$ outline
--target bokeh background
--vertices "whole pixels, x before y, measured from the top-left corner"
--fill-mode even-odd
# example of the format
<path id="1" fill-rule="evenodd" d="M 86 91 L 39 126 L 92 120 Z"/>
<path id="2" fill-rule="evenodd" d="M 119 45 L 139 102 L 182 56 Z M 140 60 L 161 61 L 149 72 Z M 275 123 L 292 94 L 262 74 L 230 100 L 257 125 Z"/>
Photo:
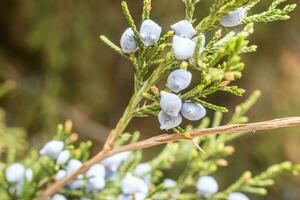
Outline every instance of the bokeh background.
<path id="1" fill-rule="evenodd" d="M 29 0 L 0 0 L 0 80 L 15 88 L 0 99 L 0 105 L 6 112 L 6 118 L 8 125 L 22 127 L 26 133 L 26 137 L 30 145 L 37 147 L 52 136 L 58 123 L 64 122 L 67 118 L 73 120 L 76 130 L 82 139 L 91 139 L 95 144 L 95 150 L 100 149 L 109 129 L 113 127 L 123 111 L 132 93 L 133 70 L 129 62 L 101 43 L 98 37 L 101 33 L 107 36 L 117 44 L 121 34 L 127 25 L 120 8 L 120 0 L 53 0 L 49 1 Z M 300 12 L 297 8 L 289 21 L 255 25 L 256 33 L 251 37 L 251 41 L 259 46 L 258 51 L 243 57 L 247 66 L 243 77 L 239 82 L 247 91 L 245 97 L 241 98 L 222 93 L 212 97 L 211 101 L 231 108 L 240 103 L 255 89 L 260 89 L 263 95 L 259 101 L 249 113 L 252 121 L 265 120 L 280 117 L 299 115 L 300 87 Z M 229 159 L 230 165 L 219 172 L 223 186 L 234 180 L 245 170 L 260 171 L 272 164 L 286 160 L 290 160 L 296 163 L 300 163 L 300 129 L 294 128 L 275 131 L 269 131 L 264 134 L 249 135 L 238 140 L 235 144 L 237 148 L 237 153 Z M 154 0 L 152 18 L 163 26 L 165 31 L 169 25 L 183 18 L 185 11 L 181 0 Z M 279 180 L 277 185 L 271 189 L 267 199 L 284 199 L 293 200 L 300 199 L 300 178 L 284 177 Z M 128 130 L 141 130 L 143 139 L 159 133 L 159 126 L 155 119 L 134 120 Z M 127 0 L 136 22 L 140 21 L 142 0 Z M 209 1 L 202 0 L 197 11 L 197 17 L 204 17 L 208 11 Z M 263 0 L 252 13 L 261 11 L 270 4 L 271 0 Z M 145 160 L 154 156 L 157 149 L 146 150 Z M 297 0 L 289 0 L 297 4 Z"/>

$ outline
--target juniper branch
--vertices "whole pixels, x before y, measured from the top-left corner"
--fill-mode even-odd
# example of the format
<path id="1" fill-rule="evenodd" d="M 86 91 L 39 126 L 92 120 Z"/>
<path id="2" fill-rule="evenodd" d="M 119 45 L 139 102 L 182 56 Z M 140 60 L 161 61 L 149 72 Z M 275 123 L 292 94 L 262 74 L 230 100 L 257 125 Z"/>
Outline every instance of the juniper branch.
<path id="1" fill-rule="evenodd" d="M 82 165 L 79 169 L 60 181 L 54 183 L 53 185 L 46 189 L 44 193 L 39 197 L 35 200 L 46 200 L 53 194 L 59 191 L 67 184 L 74 179 L 79 175 L 84 173 L 93 165 L 108 157 L 118 153 L 128 151 L 132 151 L 144 149 L 156 146 L 163 144 L 174 142 L 182 140 L 186 140 L 187 138 L 181 135 L 175 133 L 173 134 L 166 134 L 157 136 L 134 143 L 126 145 L 113 149 L 109 149 L 105 151 L 100 152 Z M 192 138 L 203 136 L 219 134 L 227 134 L 253 132 L 264 130 L 276 129 L 295 126 L 300 126 L 300 117 L 286 117 L 288 118 L 283 118 L 260 122 L 245 124 L 226 125 L 214 128 L 209 128 L 197 130 L 193 131 L 189 133 Z"/>

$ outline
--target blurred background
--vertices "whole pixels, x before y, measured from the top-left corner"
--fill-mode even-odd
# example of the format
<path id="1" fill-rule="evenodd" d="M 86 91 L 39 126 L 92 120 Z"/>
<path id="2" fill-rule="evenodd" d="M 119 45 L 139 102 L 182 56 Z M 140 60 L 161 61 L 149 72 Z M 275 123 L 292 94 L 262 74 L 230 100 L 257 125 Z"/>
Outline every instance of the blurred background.
<path id="1" fill-rule="evenodd" d="M 101 43 L 98 36 L 104 34 L 117 43 L 127 25 L 120 8 L 120 1 L 98 0 L 53 0 L 49 1 L 27 0 L 0 0 L 0 80 L 5 83 L 5 87 L 15 88 L 0 99 L 0 105 L 6 112 L 6 116 L 2 114 L 8 125 L 23 128 L 15 130 L 20 134 L 25 135 L 30 145 L 38 147 L 53 135 L 57 124 L 69 119 L 73 120 L 76 130 L 82 139 L 92 139 L 95 144 L 95 150 L 100 149 L 109 129 L 113 127 L 125 108 L 126 104 L 132 93 L 132 68 L 129 62 Z M 259 101 L 252 109 L 249 114 L 251 121 L 256 121 L 296 115 L 300 114 L 300 69 L 300 12 L 297 8 L 289 21 L 266 24 L 257 24 L 255 34 L 251 37 L 251 41 L 259 46 L 258 51 L 243 57 L 246 64 L 243 78 L 239 82 L 247 91 L 246 96 L 242 98 L 221 93 L 211 98 L 212 102 L 231 108 L 240 103 L 255 89 L 260 89 L 263 95 Z M 300 143 L 299 128 L 293 128 L 274 131 L 269 131 L 265 134 L 248 135 L 235 142 L 237 153 L 229 159 L 230 165 L 219 172 L 224 186 L 237 178 L 245 170 L 251 170 L 257 173 L 272 164 L 286 160 L 290 160 L 296 163 L 300 163 Z M 154 0 L 152 18 L 164 27 L 165 32 L 168 26 L 184 17 L 184 6 L 181 0 Z M 267 199 L 300 199 L 300 178 L 283 177 L 271 190 Z M 136 120 L 130 125 L 129 130 L 141 130 L 143 139 L 159 133 L 159 126 L 156 119 L 148 119 Z M 136 22 L 140 23 L 142 1 L 127 0 Z M 208 11 L 209 1 L 202 0 L 197 11 L 197 17 L 204 17 Z M 257 5 L 253 13 L 261 11 L 269 5 L 272 0 L 267 0 Z M 158 149 L 146 150 L 145 160 L 151 158 Z M 289 1 L 296 4 L 297 0 Z"/>

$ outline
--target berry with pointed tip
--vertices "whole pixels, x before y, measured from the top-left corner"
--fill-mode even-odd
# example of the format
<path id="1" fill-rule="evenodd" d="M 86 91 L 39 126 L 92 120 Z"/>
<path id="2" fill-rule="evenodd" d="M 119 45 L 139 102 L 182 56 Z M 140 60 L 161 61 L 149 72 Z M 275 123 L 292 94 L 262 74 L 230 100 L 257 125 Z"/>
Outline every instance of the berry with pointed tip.
<path id="1" fill-rule="evenodd" d="M 175 94 L 162 91 L 160 93 L 160 106 L 163 111 L 168 115 L 175 117 L 177 117 L 182 107 L 182 102 L 180 98 Z"/>
<path id="2" fill-rule="evenodd" d="M 126 54 L 128 54 L 136 52 L 138 49 L 134 36 L 134 34 L 131 28 L 127 28 L 122 35 L 120 40 L 120 44 L 122 51 Z"/>
<path id="3" fill-rule="evenodd" d="M 177 93 L 187 88 L 190 84 L 192 79 L 192 75 L 189 71 L 182 69 L 177 69 L 169 74 L 167 81 L 166 86 L 174 92 Z"/>
<path id="4" fill-rule="evenodd" d="M 202 119 L 206 114 L 206 110 L 201 104 L 188 101 L 186 102 L 184 102 L 182 106 L 181 113 L 185 118 L 192 121 L 196 121 Z"/>
<path id="5" fill-rule="evenodd" d="M 179 126 L 182 122 L 182 116 L 179 114 L 178 116 L 174 117 L 166 114 L 165 112 L 161 111 L 160 111 L 158 115 L 158 119 L 160 124 L 160 129 L 163 130 L 168 130 Z"/>
<path id="6" fill-rule="evenodd" d="M 5 172 L 5 176 L 6 180 L 10 183 L 16 183 L 22 181 L 24 177 L 25 173 L 25 168 L 22 164 L 18 163 L 14 163 L 10 165 L 9 166 L 6 170 Z"/>
<path id="7" fill-rule="evenodd" d="M 57 194 L 53 195 L 54 196 L 50 199 L 53 200 L 66 200 L 68 199 L 64 196 L 60 194 Z"/>
<path id="8" fill-rule="evenodd" d="M 164 180 L 163 183 L 164 188 L 168 188 L 167 189 L 175 187 L 176 185 L 177 184 L 175 180 L 167 178 L 167 179 Z"/>
<path id="9" fill-rule="evenodd" d="M 194 53 L 196 45 L 193 41 L 187 38 L 183 38 L 176 35 L 173 38 L 172 47 L 172 51 L 177 60 L 186 60 L 192 57 Z"/>
<path id="10" fill-rule="evenodd" d="M 250 200 L 245 194 L 237 192 L 233 192 L 235 193 L 230 193 L 227 198 L 227 200 Z"/>
<path id="11" fill-rule="evenodd" d="M 101 160 L 101 164 L 105 166 L 105 167 L 111 171 L 116 172 L 121 164 L 128 158 L 131 152 L 127 151 L 125 152 L 119 153 L 114 155 L 107 158 L 102 161 Z"/>
<path id="12" fill-rule="evenodd" d="M 56 162 L 56 164 L 61 165 L 66 164 L 70 157 L 71 153 L 69 150 L 65 150 L 61 152 L 58 156 Z"/>
<path id="13" fill-rule="evenodd" d="M 140 193 L 147 194 L 149 190 L 148 185 L 141 179 L 132 175 L 129 173 L 127 173 L 121 182 L 121 188 L 123 193 L 126 194 L 130 195 L 136 193 Z"/>
<path id="14" fill-rule="evenodd" d="M 175 33 L 176 35 L 182 37 L 190 39 L 194 36 L 195 36 L 197 32 L 196 31 L 193 26 L 189 21 L 185 20 L 182 20 L 178 22 L 172 25 L 171 24 L 171 28 Z"/>
<path id="15" fill-rule="evenodd" d="M 153 21 L 149 19 L 144 21 L 143 22 L 140 28 L 140 36 L 142 41 L 145 46 L 150 46 L 157 42 L 159 40 L 162 30 L 162 29 L 158 24 Z"/>
<path id="16" fill-rule="evenodd" d="M 60 181 L 61 180 L 67 176 L 67 174 L 66 170 L 59 170 L 56 174 L 55 179 L 56 181 Z"/>
<path id="17" fill-rule="evenodd" d="M 220 21 L 221 25 L 223 25 L 225 27 L 232 27 L 237 26 L 241 24 L 246 15 L 246 9 L 242 7 L 236 9 L 232 11 L 231 11 L 221 18 Z"/>
<path id="18" fill-rule="evenodd" d="M 52 140 L 48 142 L 47 142 L 40 151 L 40 155 L 52 157 L 54 159 L 56 159 L 58 156 L 63 150 L 64 146 L 64 142 L 57 140 Z"/>
<path id="19" fill-rule="evenodd" d="M 213 177 L 209 176 L 203 176 L 198 179 L 197 184 L 196 186 L 199 194 L 205 197 L 209 197 L 217 193 L 219 187 L 217 182 Z"/>

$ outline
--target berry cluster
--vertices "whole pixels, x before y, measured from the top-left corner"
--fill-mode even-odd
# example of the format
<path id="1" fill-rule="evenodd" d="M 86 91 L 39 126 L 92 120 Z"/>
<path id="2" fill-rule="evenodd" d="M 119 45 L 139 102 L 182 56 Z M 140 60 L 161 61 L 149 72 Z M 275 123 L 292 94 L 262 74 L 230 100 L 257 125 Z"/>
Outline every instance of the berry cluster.
<path id="1" fill-rule="evenodd" d="M 160 96 L 160 104 L 161 110 L 158 114 L 158 118 L 161 130 L 168 130 L 179 126 L 182 122 L 182 116 L 188 120 L 195 121 L 202 119 L 206 114 L 206 110 L 201 104 L 188 100 L 182 101 L 179 95 L 175 94 L 185 89 L 190 85 L 192 78 L 192 74 L 185 68 L 181 69 L 178 69 L 170 73 L 167 80 L 166 87 L 175 93 L 170 93 L 165 91 L 161 91 Z M 172 52 L 175 58 L 180 61 L 184 61 L 192 58 L 195 53 L 197 44 L 199 41 L 199 51 L 195 54 L 201 54 L 205 45 L 205 35 L 200 33 L 197 37 L 197 32 L 190 21 L 182 20 L 170 26 L 175 34 L 172 43 Z M 147 18 L 140 27 L 139 36 L 142 42 L 146 47 L 154 45 L 158 41 L 159 41 L 162 29 L 158 24 Z M 241 24 L 246 14 L 246 10 L 241 7 L 227 14 L 220 19 L 220 23 L 225 27 L 232 27 Z M 132 29 L 128 28 L 123 34 L 120 41 L 122 51 L 126 54 L 135 53 L 138 49 L 138 47 L 134 33 Z"/>

